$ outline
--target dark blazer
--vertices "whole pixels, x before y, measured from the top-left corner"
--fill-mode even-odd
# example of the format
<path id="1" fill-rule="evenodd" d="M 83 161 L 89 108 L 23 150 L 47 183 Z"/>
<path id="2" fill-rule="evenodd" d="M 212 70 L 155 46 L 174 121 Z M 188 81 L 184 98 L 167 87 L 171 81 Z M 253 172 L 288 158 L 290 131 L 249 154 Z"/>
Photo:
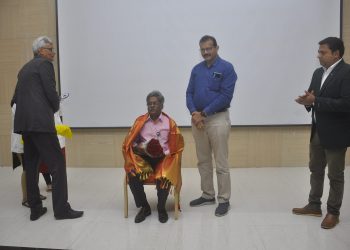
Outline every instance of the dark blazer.
<path id="1" fill-rule="evenodd" d="M 312 110 L 312 118 L 313 116 L 311 139 L 316 129 L 318 133 L 320 140 L 322 146 L 328 149 L 343 148 L 350 146 L 350 65 L 341 60 L 328 76 L 320 89 L 323 72 L 324 72 L 323 68 L 316 69 L 313 75 L 309 89 L 309 91 L 313 90 L 315 94 L 316 98 L 313 106 L 307 110 Z"/>
<path id="2" fill-rule="evenodd" d="M 21 68 L 18 74 L 18 80 L 14 95 L 10 104 L 16 103 L 16 111 L 14 121 L 14 133 L 35 132 L 39 132 L 56 133 L 54 121 L 54 113 L 58 111 L 59 107 L 59 98 L 56 89 L 55 75 L 53 65 L 49 60 L 39 57 L 35 57 Z"/>

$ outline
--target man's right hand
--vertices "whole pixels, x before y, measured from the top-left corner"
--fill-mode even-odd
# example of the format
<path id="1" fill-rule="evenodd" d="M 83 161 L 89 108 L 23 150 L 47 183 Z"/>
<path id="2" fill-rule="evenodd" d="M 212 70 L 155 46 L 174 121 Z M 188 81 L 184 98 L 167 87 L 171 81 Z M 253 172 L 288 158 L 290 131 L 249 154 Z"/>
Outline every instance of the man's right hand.
<path id="1" fill-rule="evenodd" d="M 135 154 L 142 155 L 147 155 L 147 154 L 145 150 L 144 146 L 141 142 L 140 144 L 138 144 L 135 146 L 133 146 L 133 150 Z"/>
<path id="2" fill-rule="evenodd" d="M 204 126 L 204 121 L 205 117 L 203 116 L 202 116 L 201 112 L 196 111 L 192 113 L 192 122 L 198 129 L 202 129 Z"/>

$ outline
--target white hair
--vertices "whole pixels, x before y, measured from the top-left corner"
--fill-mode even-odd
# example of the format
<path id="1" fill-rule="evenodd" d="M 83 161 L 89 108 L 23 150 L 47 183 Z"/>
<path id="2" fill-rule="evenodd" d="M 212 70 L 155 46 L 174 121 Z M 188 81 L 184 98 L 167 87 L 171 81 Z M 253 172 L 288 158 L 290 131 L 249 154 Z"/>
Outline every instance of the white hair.
<path id="1" fill-rule="evenodd" d="M 46 36 L 41 36 L 36 39 L 35 39 L 33 43 L 32 48 L 34 55 L 37 55 L 38 54 L 38 50 L 43 47 L 47 44 L 52 44 L 52 40 L 48 37 Z"/>

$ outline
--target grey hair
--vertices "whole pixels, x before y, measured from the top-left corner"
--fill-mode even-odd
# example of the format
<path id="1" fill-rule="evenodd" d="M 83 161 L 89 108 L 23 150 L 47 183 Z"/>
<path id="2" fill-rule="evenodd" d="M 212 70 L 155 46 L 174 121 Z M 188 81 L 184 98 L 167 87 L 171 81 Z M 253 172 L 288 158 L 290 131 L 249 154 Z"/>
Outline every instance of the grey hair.
<path id="1" fill-rule="evenodd" d="M 38 54 L 38 50 L 43 47 L 47 44 L 52 44 L 52 40 L 49 37 L 45 36 L 41 36 L 34 40 L 34 41 L 32 45 L 32 49 L 35 56 L 36 55 Z"/>
<path id="2" fill-rule="evenodd" d="M 155 96 L 162 105 L 164 104 L 164 99 L 165 101 L 164 97 L 160 91 L 156 90 L 155 90 L 151 92 L 147 95 L 146 101 L 150 100 L 148 99 Z"/>

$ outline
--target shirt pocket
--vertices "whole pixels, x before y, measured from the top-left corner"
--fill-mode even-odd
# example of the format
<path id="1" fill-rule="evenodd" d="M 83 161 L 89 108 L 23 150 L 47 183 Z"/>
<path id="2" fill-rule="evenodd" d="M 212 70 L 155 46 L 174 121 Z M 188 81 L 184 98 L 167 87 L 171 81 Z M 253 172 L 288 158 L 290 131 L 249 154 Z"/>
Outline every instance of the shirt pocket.
<path id="1" fill-rule="evenodd" d="M 211 78 L 209 82 L 209 87 L 208 85 L 209 90 L 213 91 L 217 91 L 216 92 L 220 90 L 221 85 L 222 81 L 222 78 Z"/>

